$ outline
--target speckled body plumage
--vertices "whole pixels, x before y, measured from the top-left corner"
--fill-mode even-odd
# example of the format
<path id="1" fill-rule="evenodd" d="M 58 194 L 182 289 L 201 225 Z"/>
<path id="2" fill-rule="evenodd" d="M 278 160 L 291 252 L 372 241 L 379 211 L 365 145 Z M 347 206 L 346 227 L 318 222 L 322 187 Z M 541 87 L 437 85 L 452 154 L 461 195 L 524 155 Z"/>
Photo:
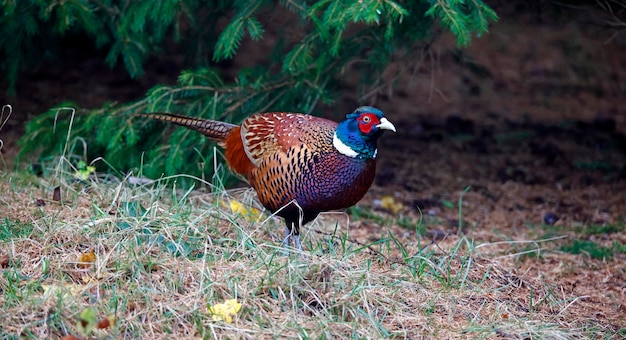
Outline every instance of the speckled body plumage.
<path id="1" fill-rule="evenodd" d="M 393 125 L 384 118 L 380 110 L 369 107 L 361 107 L 349 116 L 340 129 L 338 123 L 325 119 L 304 114 L 277 112 L 252 115 L 243 121 L 241 126 L 215 121 L 169 114 L 151 114 L 146 116 L 196 130 L 217 141 L 225 148 L 225 160 L 234 171 L 246 176 L 263 206 L 287 220 L 285 243 L 292 232 L 295 236 L 296 245 L 301 248 L 298 237 L 300 226 L 312 220 L 321 212 L 351 207 L 362 198 L 372 184 L 375 174 L 376 141 L 384 129 L 396 131 Z M 359 129 L 362 136 L 355 132 L 345 133 L 340 131 Z M 365 141 L 360 144 L 351 141 L 359 138 Z M 341 144 L 347 152 L 338 149 L 337 143 Z M 346 125 L 352 118 L 357 124 Z M 345 140 L 348 145 L 344 145 L 336 139 Z M 358 121 L 367 114 L 366 122 Z M 351 149 L 351 145 L 357 147 L 358 152 Z"/>

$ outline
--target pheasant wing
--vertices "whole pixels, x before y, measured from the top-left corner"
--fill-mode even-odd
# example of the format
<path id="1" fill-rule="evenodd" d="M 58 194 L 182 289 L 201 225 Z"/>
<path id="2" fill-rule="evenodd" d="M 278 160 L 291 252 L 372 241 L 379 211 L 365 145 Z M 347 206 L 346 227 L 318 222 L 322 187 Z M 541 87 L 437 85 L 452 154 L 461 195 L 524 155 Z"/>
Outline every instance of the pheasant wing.
<path id="1" fill-rule="evenodd" d="M 274 113 L 257 114 L 246 119 L 241 126 L 241 136 L 245 152 L 252 163 L 257 166 L 266 158 L 278 152 L 286 152 L 291 148 L 299 148 L 303 146 L 308 149 L 315 149 L 321 147 L 318 139 L 322 133 L 332 131 L 336 128 L 337 123 L 329 120 L 313 116 L 301 114 L 280 112 L 272 112 Z"/>

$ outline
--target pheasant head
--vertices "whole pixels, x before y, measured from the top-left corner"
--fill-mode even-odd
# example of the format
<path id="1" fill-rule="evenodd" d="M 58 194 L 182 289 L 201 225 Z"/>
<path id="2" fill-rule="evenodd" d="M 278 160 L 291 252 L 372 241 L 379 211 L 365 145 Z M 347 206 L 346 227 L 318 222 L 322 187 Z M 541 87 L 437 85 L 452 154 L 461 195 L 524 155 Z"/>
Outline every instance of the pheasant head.
<path id="1" fill-rule="evenodd" d="M 368 106 L 358 107 L 354 112 L 347 115 L 345 120 L 339 124 L 333 137 L 333 146 L 341 153 L 350 157 L 362 159 L 375 159 L 377 152 L 377 140 L 383 133 L 386 130 L 396 131 L 395 126 L 388 120 L 384 116 L 383 112 L 376 108 Z"/>

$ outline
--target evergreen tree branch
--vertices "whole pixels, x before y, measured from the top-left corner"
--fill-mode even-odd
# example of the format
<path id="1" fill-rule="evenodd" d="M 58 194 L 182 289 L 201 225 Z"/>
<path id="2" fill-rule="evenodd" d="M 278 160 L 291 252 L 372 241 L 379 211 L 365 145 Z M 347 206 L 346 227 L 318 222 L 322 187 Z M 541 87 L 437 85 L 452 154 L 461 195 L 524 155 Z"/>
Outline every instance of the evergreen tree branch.
<path id="1" fill-rule="evenodd" d="M 455 35 L 459 45 L 468 44 L 472 35 L 487 32 L 489 22 L 497 19 L 496 13 L 480 0 L 443 0 L 421 1 L 397 0 L 280 0 L 279 4 L 287 9 L 301 26 L 302 37 L 298 39 L 282 36 L 268 54 L 266 63 L 241 69 L 233 79 L 225 79 L 218 68 L 199 67 L 181 72 L 177 85 L 155 86 L 142 98 L 131 103 L 109 104 L 91 111 L 78 110 L 74 118 L 73 138 L 84 140 L 89 146 L 88 157 L 103 157 L 118 170 L 141 170 L 148 177 L 186 173 L 205 178 L 212 176 L 210 144 L 200 135 L 181 129 L 172 129 L 173 133 L 163 133 L 170 127 L 154 122 L 132 118 L 135 114 L 149 112 L 170 112 L 235 122 L 254 112 L 286 109 L 315 114 L 319 103 L 332 104 L 342 93 L 342 78 L 351 72 L 359 71 L 361 87 L 357 91 L 362 99 L 390 84 L 382 83 L 380 75 L 392 59 L 409 62 L 414 58 L 413 54 L 429 35 L 434 18 Z M 20 63 L 27 59 L 38 39 L 51 39 L 49 27 L 55 27 L 59 34 L 81 31 L 108 48 L 106 61 L 111 67 L 121 60 L 130 74 L 138 77 L 148 56 L 158 52 L 165 39 L 172 37 L 190 45 L 192 55 L 206 55 L 205 63 L 236 57 L 244 37 L 263 40 L 272 2 L 265 0 L 234 0 L 209 3 L 195 0 L 165 0 L 156 4 L 144 2 L 113 2 L 105 0 L 54 3 L 47 15 L 42 15 L 48 3 L 40 0 L 25 0 L 0 6 L 5 14 L 0 20 L 0 30 L 10 36 L 0 34 L 0 57 L 5 57 L 2 71 L 13 81 L 17 78 Z M 67 143 L 61 132 L 70 121 L 54 108 L 29 122 L 26 135 L 21 141 L 22 155 L 32 153 L 43 145 L 42 158 L 54 155 Z M 218 31 L 217 22 L 224 17 L 229 18 L 224 29 Z M 213 48 L 212 52 L 204 51 L 202 46 Z M 59 18 L 65 18 L 65 23 L 59 26 Z M 182 21 L 186 29 L 179 32 Z M 51 128 L 56 120 L 58 129 Z"/>

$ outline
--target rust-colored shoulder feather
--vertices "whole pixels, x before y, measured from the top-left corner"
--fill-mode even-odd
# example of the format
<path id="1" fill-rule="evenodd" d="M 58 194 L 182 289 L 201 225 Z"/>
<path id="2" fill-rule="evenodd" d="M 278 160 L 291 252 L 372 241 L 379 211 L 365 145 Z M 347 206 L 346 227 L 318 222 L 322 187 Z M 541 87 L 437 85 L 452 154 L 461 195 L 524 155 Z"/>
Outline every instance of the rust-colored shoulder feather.
<path id="1" fill-rule="evenodd" d="M 224 143 L 225 149 L 225 156 L 227 163 L 233 171 L 246 176 L 249 175 L 254 166 L 250 159 L 245 151 L 240 132 L 241 128 L 236 126 L 229 134 L 226 138 Z"/>

